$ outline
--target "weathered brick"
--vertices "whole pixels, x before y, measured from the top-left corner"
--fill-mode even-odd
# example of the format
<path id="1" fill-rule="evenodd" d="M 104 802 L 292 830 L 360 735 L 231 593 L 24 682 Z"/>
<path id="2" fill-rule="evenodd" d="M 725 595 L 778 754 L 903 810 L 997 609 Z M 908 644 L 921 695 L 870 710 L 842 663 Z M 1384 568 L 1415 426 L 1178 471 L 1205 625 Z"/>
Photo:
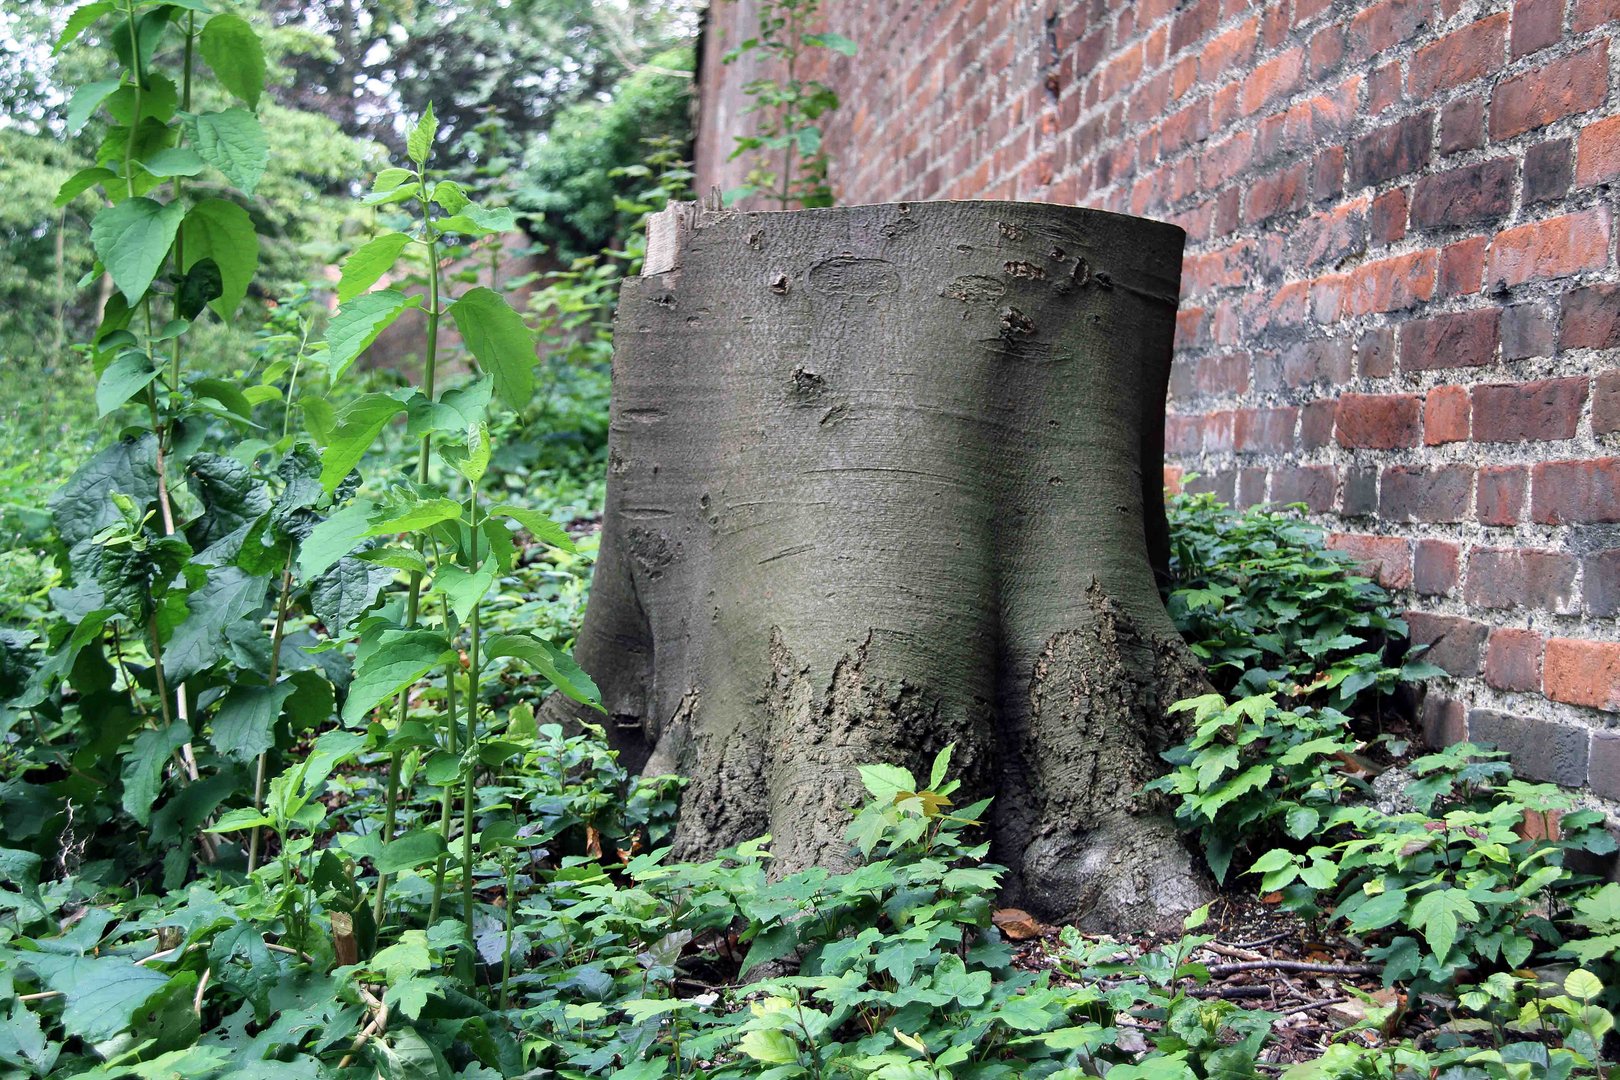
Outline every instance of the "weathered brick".
<path id="1" fill-rule="evenodd" d="M 1499 309 L 1492 307 L 1408 321 L 1400 327 L 1400 366 L 1403 371 L 1422 371 L 1487 365 L 1494 359 L 1499 341 Z"/>
<path id="2" fill-rule="evenodd" d="M 1620 0 L 1575 0 L 1572 21 L 1572 30 L 1578 34 L 1592 30 L 1606 23 L 1620 22 Z"/>
<path id="3" fill-rule="evenodd" d="M 1565 349 L 1609 349 L 1620 348 L 1620 285 L 1603 283 L 1571 290 L 1563 295 L 1560 323 L 1560 344 Z"/>
<path id="4" fill-rule="evenodd" d="M 1336 436 L 1341 445 L 1353 448 L 1390 449 L 1417 446 L 1420 440 L 1421 426 L 1421 398 L 1415 395 L 1390 394 L 1386 395 L 1350 393 L 1340 396 L 1336 418 Z"/>
<path id="5" fill-rule="evenodd" d="M 1587 774 L 1589 733 L 1587 728 L 1557 723 L 1535 717 L 1520 716 L 1495 710 L 1475 708 L 1468 712 L 1468 732 L 1471 741 L 1489 743 L 1507 752 L 1515 773 L 1527 779 L 1573 787 L 1585 785 Z"/>
<path id="6" fill-rule="evenodd" d="M 1251 115 L 1292 93 L 1300 85 L 1305 63 L 1304 51 L 1297 47 L 1285 51 L 1258 65 L 1244 80 L 1241 98 L 1243 115 Z"/>
<path id="7" fill-rule="evenodd" d="M 1555 326 L 1542 306 L 1536 303 L 1524 303 L 1504 307 L 1501 317 L 1501 356 L 1504 361 L 1509 361 L 1537 357 L 1551 356 L 1555 349 Z"/>
<path id="8" fill-rule="evenodd" d="M 1582 598 L 1587 614 L 1599 617 L 1611 617 L 1620 614 L 1620 547 L 1588 554 L 1582 560 Z"/>
<path id="9" fill-rule="evenodd" d="M 1424 444 L 1431 446 L 1452 442 L 1465 441 L 1469 438 L 1470 418 L 1470 399 L 1468 389 L 1460 386 L 1441 386 L 1430 390 L 1424 400 Z"/>
<path id="10" fill-rule="evenodd" d="M 1356 351 L 1357 370 L 1362 378 L 1380 378 L 1393 374 L 1395 355 L 1395 334 L 1393 329 L 1386 326 L 1367 331 L 1357 340 Z"/>
<path id="11" fill-rule="evenodd" d="M 1576 53 L 1542 64 L 1498 84 L 1493 93 L 1490 117 L 1490 133 L 1493 140 L 1502 140 L 1545 125 L 1564 117 L 1596 108 L 1605 100 L 1608 88 L 1608 48 L 1606 40 L 1601 40 Z"/>
<path id="12" fill-rule="evenodd" d="M 1487 278 L 1512 287 L 1533 280 L 1557 278 L 1606 266 L 1610 232 L 1610 220 L 1607 212 L 1599 207 L 1507 229 L 1497 234 L 1490 248 Z"/>
<path id="13" fill-rule="evenodd" d="M 1610 370 L 1598 374 L 1594 382 L 1592 413 L 1593 432 L 1602 435 L 1620 432 L 1620 370 Z"/>
<path id="14" fill-rule="evenodd" d="M 1412 36 L 1423 25 L 1428 16 L 1427 0 L 1382 0 L 1360 9 L 1350 23 L 1347 32 L 1347 55 L 1357 60 L 1375 57 Z"/>
<path id="15" fill-rule="evenodd" d="M 1543 662 L 1543 692 L 1555 700 L 1615 712 L 1620 710 L 1620 643 L 1581 639 L 1555 637 L 1547 639 Z"/>
<path id="16" fill-rule="evenodd" d="M 1410 640 L 1414 646 L 1429 646 L 1419 657 L 1454 675 L 1475 676 L 1481 672 L 1483 652 L 1488 632 L 1486 624 L 1467 618 L 1409 610 L 1405 615 L 1410 631 Z"/>
<path id="17" fill-rule="evenodd" d="M 1412 582 L 1411 554 L 1409 544 L 1404 538 L 1355 534 L 1336 533 L 1328 535 L 1326 547 L 1346 552 L 1366 574 L 1387 588 L 1400 589 L 1409 587 Z"/>
<path id="18" fill-rule="evenodd" d="M 1409 309 L 1433 297 L 1436 285 L 1438 253 L 1432 248 L 1360 264 L 1350 275 L 1348 286 L 1344 292 L 1340 316 L 1348 318 L 1364 315 Z"/>
<path id="19" fill-rule="evenodd" d="M 1392 244 L 1403 238 L 1406 233 L 1410 197 L 1406 188 L 1394 188 L 1378 196 L 1373 201 L 1369 218 L 1369 229 L 1372 242 L 1382 245 Z"/>
<path id="20" fill-rule="evenodd" d="M 1512 691 L 1540 691 L 1543 636 L 1533 630 L 1506 628 L 1496 628 L 1490 632 L 1485 663 L 1484 676 L 1487 684 L 1497 689 Z"/>
<path id="21" fill-rule="evenodd" d="M 1353 145 L 1350 160 L 1350 188 L 1358 188 L 1415 172 L 1428 164 L 1434 117 L 1433 111 L 1423 111 L 1359 137 Z"/>
<path id="22" fill-rule="evenodd" d="M 1531 516 L 1535 522 L 1547 524 L 1571 522 L 1620 522 L 1620 457 L 1585 460 L 1541 462 L 1532 467 Z"/>
<path id="23" fill-rule="evenodd" d="M 1483 99 L 1477 96 L 1460 98 L 1448 103 L 1441 111 L 1439 143 L 1442 155 L 1449 155 L 1484 146 L 1484 129 L 1485 109 Z"/>
<path id="24" fill-rule="evenodd" d="M 1577 158 L 1575 181 L 1581 187 L 1588 187 L 1620 177 L 1620 115 L 1596 121 L 1583 127 L 1578 135 Z"/>
<path id="25" fill-rule="evenodd" d="M 1513 8 L 1510 56 L 1515 59 L 1558 43 L 1562 38 L 1562 27 L 1564 11 L 1564 0 L 1517 0 Z"/>
<path id="26" fill-rule="evenodd" d="M 1266 490 L 1267 472 L 1264 468 L 1246 467 L 1238 471 L 1236 490 L 1234 505 L 1243 508 L 1259 505 L 1266 501 Z"/>
<path id="27" fill-rule="evenodd" d="M 1301 409 L 1301 420 L 1300 433 L 1302 447 L 1307 450 L 1319 449 L 1332 443 L 1337 405 L 1336 399 L 1326 398 L 1309 402 Z"/>
<path id="28" fill-rule="evenodd" d="M 1478 293 L 1482 288 L 1488 236 L 1476 236 L 1448 244 L 1441 250 L 1438 287 L 1437 291 L 1439 296 L 1454 296 Z"/>
<path id="29" fill-rule="evenodd" d="M 1336 486 L 1336 471 L 1331 465 L 1314 466 L 1293 466 L 1275 469 L 1271 473 L 1271 501 L 1280 504 L 1304 503 L 1313 513 L 1330 513 L 1334 506 Z"/>
<path id="30" fill-rule="evenodd" d="M 1466 519 L 1474 471 L 1472 467 L 1460 465 L 1435 466 L 1391 466 L 1384 469 L 1380 483 L 1379 513 L 1381 518 L 1392 521 L 1456 522 Z"/>
<path id="31" fill-rule="evenodd" d="M 1430 98 L 1438 92 L 1462 85 L 1498 69 L 1502 64 L 1509 19 L 1508 12 L 1502 12 L 1466 25 L 1417 50 L 1409 64 L 1408 91 L 1416 99 Z"/>
<path id="32" fill-rule="evenodd" d="M 1475 502 L 1477 519 L 1483 524 L 1495 526 L 1506 526 L 1518 524 L 1523 509 L 1527 487 L 1527 470 L 1522 466 L 1483 466 L 1478 471 Z"/>
<path id="33" fill-rule="evenodd" d="M 1375 512 L 1377 507 L 1377 469 L 1373 467 L 1351 468 L 1346 474 L 1341 499 L 1340 514 L 1347 517 L 1367 516 Z"/>
<path id="34" fill-rule="evenodd" d="M 1591 735 L 1589 773 L 1589 785 L 1592 792 L 1599 797 L 1613 801 L 1620 801 L 1620 732 L 1610 731 L 1594 731 Z"/>
<path id="35" fill-rule="evenodd" d="M 1543 380 L 1521 383 L 1479 385 L 1473 388 L 1473 439 L 1482 442 L 1513 442 L 1569 439 L 1575 435 L 1588 392 L 1588 380 L 1581 377 Z"/>
<path id="36" fill-rule="evenodd" d="M 1470 605 L 1488 609 L 1517 608 L 1565 612 L 1573 610 L 1574 584 L 1577 562 L 1574 556 L 1561 552 L 1514 548 L 1476 548 L 1469 553 L 1465 597 Z"/>
<path id="37" fill-rule="evenodd" d="M 1422 539 L 1415 544 L 1413 555 L 1413 587 L 1419 593 L 1425 595 L 1446 595 L 1455 587 L 1458 580 L 1460 549 L 1457 544 L 1435 539 Z"/>
<path id="38" fill-rule="evenodd" d="M 1425 744 L 1432 749 L 1439 749 L 1466 740 L 1466 713 L 1463 705 L 1460 701 L 1430 691 L 1425 697 L 1421 718 L 1422 727 Z"/>
<path id="39" fill-rule="evenodd" d="M 1572 180 L 1572 158 L 1570 141 L 1566 138 L 1537 143 L 1525 152 L 1522 203 L 1526 206 L 1561 199 L 1567 194 Z"/>
<path id="40" fill-rule="evenodd" d="M 1298 409 L 1291 407 L 1248 409 L 1236 410 L 1234 448 L 1240 452 L 1279 452 L 1293 448 Z"/>

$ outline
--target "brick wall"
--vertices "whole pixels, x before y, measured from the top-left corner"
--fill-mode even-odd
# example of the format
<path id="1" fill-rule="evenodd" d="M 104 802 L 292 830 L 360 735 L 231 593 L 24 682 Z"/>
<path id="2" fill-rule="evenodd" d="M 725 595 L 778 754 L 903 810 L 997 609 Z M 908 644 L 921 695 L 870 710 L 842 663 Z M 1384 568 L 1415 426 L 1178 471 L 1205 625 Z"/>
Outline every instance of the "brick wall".
<path id="1" fill-rule="evenodd" d="M 1452 676 L 1430 691 L 1423 720 L 1436 740 L 1471 734 L 1510 748 L 1522 771 L 1620 799 L 1620 288 L 1615 235 L 1620 172 L 1620 0 L 1258 0 L 826 0 L 827 24 L 861 43 L 858 58 L 827 57 L 818 71 L 844 98 L 824 133 L 842 203 L 984 197 L 1075 203 L 1171 220 L 1189 233 L 1167 436 L 1167 483 L 1197 471 L 1196 483 L 1240 503 L 1299 501 L 1412 607 L 1411 629 Z M 700 184 L 736 185 L 743 166 L 724 160 L 747 121 L 740 86 L 760 71 L 719 57 L 754 28 L 754 0 L 716 0 L 705 30 L 697 162 Z"/>

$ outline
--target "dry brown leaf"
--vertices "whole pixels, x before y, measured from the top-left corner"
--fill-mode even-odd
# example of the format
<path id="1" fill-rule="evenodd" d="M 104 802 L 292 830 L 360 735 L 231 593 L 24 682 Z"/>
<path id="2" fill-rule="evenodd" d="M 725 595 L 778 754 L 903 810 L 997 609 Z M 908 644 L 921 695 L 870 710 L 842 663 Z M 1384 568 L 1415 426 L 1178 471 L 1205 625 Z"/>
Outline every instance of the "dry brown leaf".
<path id="1" fill-rule="evenodd" d="M 1014 940 L 1026 940 L 1040 936 L 1044 930 L 1043 925 L 1026 911 L 1016 908 L 1005 908 L 995 911 L 992 918 L 995 926 L 1008 938 Z"/>

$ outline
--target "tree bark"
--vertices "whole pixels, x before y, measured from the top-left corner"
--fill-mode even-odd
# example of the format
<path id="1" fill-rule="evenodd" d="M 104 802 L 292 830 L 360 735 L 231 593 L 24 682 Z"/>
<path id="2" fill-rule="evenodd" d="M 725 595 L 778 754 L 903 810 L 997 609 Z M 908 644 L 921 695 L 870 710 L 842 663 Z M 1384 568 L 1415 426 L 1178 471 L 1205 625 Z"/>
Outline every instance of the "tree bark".
<path id="1" fill-rule="evenodd" d="M 1164 922 L 1203 901 L 1207 888 L 1161 807 L 1138 795 L 1177 733 L 1165 706 L 1201 687 L 1203 673 L 1170 624 L 1155 583 L 1168 552 L 1161 488 L 1163 419 L 1184 233 L 1165 224 L 1079 208 L 1015 203 L 944 202 L 782 212 L 669 211 L 655 228 L 648 274 L 623 284 L 616 331 L 608 496 L 599 561 L 575 655 L 601 687 L 614 741 L 631 768 L 690 776 L 677 833 L 678 854 L 696 857 L 769 831 L 780 870 L 845 863 L 844 823 L 861 794 L 854 765 L 885 760 L 920 769 L 948 742 L 970 790 L 993 795 L 993 858 L 1010 868 L 1007 899 L 1046 917 L 1117 929 Z"/>

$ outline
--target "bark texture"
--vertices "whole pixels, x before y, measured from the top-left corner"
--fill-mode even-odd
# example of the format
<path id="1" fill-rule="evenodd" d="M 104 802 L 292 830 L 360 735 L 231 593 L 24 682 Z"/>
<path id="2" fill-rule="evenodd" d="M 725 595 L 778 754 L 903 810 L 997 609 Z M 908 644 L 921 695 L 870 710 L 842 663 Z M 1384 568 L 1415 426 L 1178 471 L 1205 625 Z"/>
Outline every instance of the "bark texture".
<path id="1" fill-rule="evenodd" d="M 1202 674 L 1166 617 L 1154 578 L 1168 554 L 1161 490 L 1163 417 L 1184 234 L 1168 225 L 1083 208 L 961 201 L 782 212 L 671 211 L 647 275 L 624 284 L 616 332 L 608 498 L 600 556 L 576 656 L 601 686 L 614 737 L 631 767 L 690 776 L 676 843 L 683 855 L 702 855 L 768 830 L 781 868 L 841 863 L 847 810 L 860 796 L 855 764 L 883 760 L 918 767 L 949 741 L 971 789 L 994 794 L 993 856 L 1012 869 L 1009 898 L 1045 916 L 1116 928 L 1164 921 L 1203 901 L 1205 885 L 1162 811 L 1134 794 L 1162 769 L 1157 753 L 1175 736 L 1164 707 L 1198 687 Z"/>

